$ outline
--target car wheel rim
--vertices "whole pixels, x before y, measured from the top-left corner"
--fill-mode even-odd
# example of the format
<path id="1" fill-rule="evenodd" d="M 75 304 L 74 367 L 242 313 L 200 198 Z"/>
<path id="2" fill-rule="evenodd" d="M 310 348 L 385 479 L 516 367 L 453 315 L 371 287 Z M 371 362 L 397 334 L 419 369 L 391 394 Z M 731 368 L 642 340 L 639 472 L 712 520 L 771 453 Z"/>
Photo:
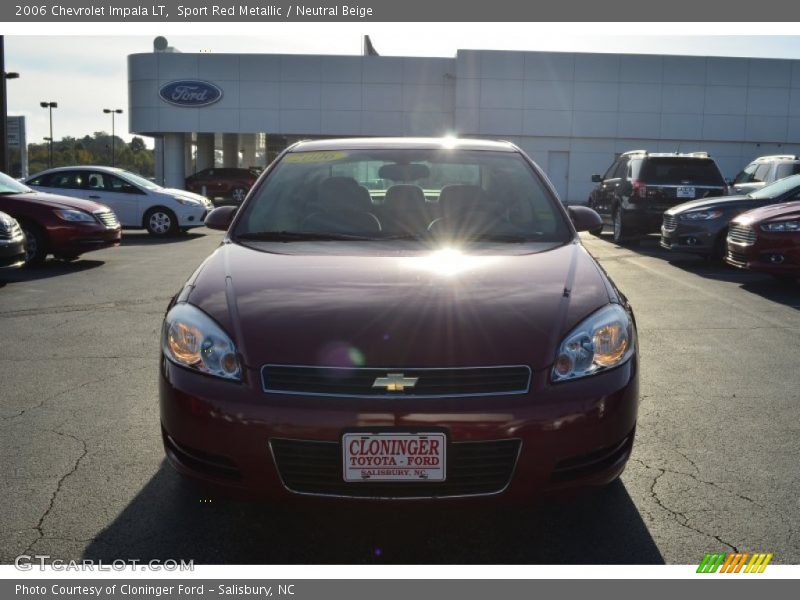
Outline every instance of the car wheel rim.
<path id="1" fill-rule="evenodd" d="M 36 238 L 30 230 L 25 229 L 23 231 L 26 237 L 25 252 L 25 258 L 26 262 L 32 260 L 36 255 L 38 251 L 38 246 Z"/>
<path id="2" fill-rule="evenodd" d="M 245 194 L 244 190 L 238 189 L 237 189 L 233 191 L 233 198 L 236 202 L 240 202 L 244 200 Z"/>
<path id="3" fill-rule="evenodd" d="M 155 233 L 162 234 L 168 232 L 171 226 L 171 218 L 165 213 L 161 212 L 157 212 L 152 214 L 149 221 L 151 230 Z"/>

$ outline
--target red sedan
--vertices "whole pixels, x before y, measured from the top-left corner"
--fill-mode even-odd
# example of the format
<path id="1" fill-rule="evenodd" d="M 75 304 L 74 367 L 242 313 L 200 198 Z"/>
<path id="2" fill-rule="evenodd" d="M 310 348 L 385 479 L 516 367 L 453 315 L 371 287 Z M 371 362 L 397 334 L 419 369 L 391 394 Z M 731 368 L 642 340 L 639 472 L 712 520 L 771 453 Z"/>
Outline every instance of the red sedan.
<path id="1" fill-rule="evenodd" d="M 72 260 L 89 251 L 119 245 L 121 238 L 121 228 L 116 216 L 107 206 L 86 200 L 37 192 L 0 172 L 0 210 L 14 217 L 19 223 L 26 236 L 26 259 L 28 264 L 42 263 L 49 254 L 64 260 Z"/>
<path id="2" fill-rule="evenodd" d="M 541 494 L 608 484 L 620 475 L 632 451 L 638 406 L 638 346 L 633 314 L 625 298 L 581 244 L 576 231 L 596 229 L 602 219 L 586 207 L 564 208 L 542 171 L 514 144 L 477 140 L 423 139 L 355 139 L 302 142 L 291 147 L 273 164 L 239 209 L 221 206 L 210 213 L 205 225 L 228 231 L 222 245 L 208 258 L 171 302 L 163 325 L 160 395 L 162 435 L 168 461 L 181 473 L 210 485 L 261 498 L 292 499 L 300 496 L 395 501 L 479 498 L 526 502 Z M 364 184 L 377 177 L 392 183 L 375 198 Z"/>
<path id="3" fill-rule="evenodd" d="M 726 262 L 736 267 L 766 273 L 784 281 L 793 281 L 800 277 L 800 200 L 751 210 L 742 214 L 731 222 L 727 239 L 727 249 Z"/>

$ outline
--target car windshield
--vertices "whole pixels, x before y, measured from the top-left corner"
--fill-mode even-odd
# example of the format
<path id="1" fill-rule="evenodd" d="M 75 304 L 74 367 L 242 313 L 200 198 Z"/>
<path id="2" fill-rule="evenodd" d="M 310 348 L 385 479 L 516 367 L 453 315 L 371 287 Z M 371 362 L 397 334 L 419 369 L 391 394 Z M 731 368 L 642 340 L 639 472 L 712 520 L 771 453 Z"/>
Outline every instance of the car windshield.
<path id="1" fill-rule="evenodd" d="M 121 171 L 120 174 L 131 183 L 145 189 L 152 190 L 157 190 L 162 188 L 153 182 L 145 178 L 130 172 L 125 171 Z"/>
<path id="2" fill-rule="evenodd" d="M 286 154 L 247 204 L 234 232 L 234 238 L 289 241 L 307 239 L 338 239 L 359 240 L 443 238 L 484 240 L 502 242 L 565 242 L 571 239 L 571 232 L 557 200 L 523 157 L 515 152 L 459 150 L 382 149 L 368 150 L 297 152 Z"/>
<path id="3" fill-rule="evenodd" d="M 0 173 L 0 195 L 8 195 L 32 192 L 30 188 L 3 173 Z"/>
<path id="4" fill-rule="evenodd" d="M 790 192 L 794 189 L 800 187 L 800 175 L 794 175 L 777 181 L 749 194 L 749 197 L 756 199 L 770 199 L 778 197 Z"/>
<path id="5" fill-rule="evenodd" d="M 681 184 L 708 185 L 723 187 L 725 183 L 716 165 L 712 159 L 691 158 L 678 158 L 668 157 L 660 158 L 650 157 L 642 168 L 640 178 L 649 184 L 654 185 L 664 184 L 671 185 Z"/>

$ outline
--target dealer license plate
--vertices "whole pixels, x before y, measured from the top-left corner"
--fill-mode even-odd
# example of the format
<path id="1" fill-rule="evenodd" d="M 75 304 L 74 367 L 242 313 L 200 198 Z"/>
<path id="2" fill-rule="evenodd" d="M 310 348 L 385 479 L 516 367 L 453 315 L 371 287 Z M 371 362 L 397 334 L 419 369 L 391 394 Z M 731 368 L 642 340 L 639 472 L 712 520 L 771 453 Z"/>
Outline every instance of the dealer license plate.
<path id="1" fill-rule="evenodd" d="M 445 481 L 446 471 L 446 436 L 444 432 L 414 433 L 386 432 L 388 433 L 345 433 L 342 439 L 343 455 L 343 475 L 345 481 L 350 482 L 420 481 L 425 482 Z"/>
<path id="2" fill-rule="evenodd" d="M 677 198 L 695 198 L 695 187 L 677 187 Z"/>

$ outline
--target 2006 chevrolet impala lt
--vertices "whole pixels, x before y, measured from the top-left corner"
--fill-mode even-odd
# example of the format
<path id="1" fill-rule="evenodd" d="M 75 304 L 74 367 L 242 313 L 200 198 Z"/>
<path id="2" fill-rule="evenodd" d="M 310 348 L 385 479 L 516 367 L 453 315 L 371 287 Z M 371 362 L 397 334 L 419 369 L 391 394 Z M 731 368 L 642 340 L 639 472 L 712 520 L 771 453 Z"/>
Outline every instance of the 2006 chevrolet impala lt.
<path id="1" fill-rule="evenodd" d="M 163 326 L 160 395 L 163 440 L 169 462 L 183 475 L 251 497 L 277 499 L 301 495 L 343 498 L 412 500 L 482 497 L 524 502 L 543 494 L 610 483 L 620 475 L 633 447 L 638 401 L 638 352 L 634 318 L 627 301 L 579 242 L 577 231 L 598 228 L 600 217 L 587 207 L 563 208 L 544 173 L 519 149 L 511 143 L 447 139 L 359 139 L 300 142 L 287 149 L 259 179 L 240 208 L 221 206 L 208 215 L 207 226 L 228 231 L 222 243 L 200 266 L 170 304 Z"/>

